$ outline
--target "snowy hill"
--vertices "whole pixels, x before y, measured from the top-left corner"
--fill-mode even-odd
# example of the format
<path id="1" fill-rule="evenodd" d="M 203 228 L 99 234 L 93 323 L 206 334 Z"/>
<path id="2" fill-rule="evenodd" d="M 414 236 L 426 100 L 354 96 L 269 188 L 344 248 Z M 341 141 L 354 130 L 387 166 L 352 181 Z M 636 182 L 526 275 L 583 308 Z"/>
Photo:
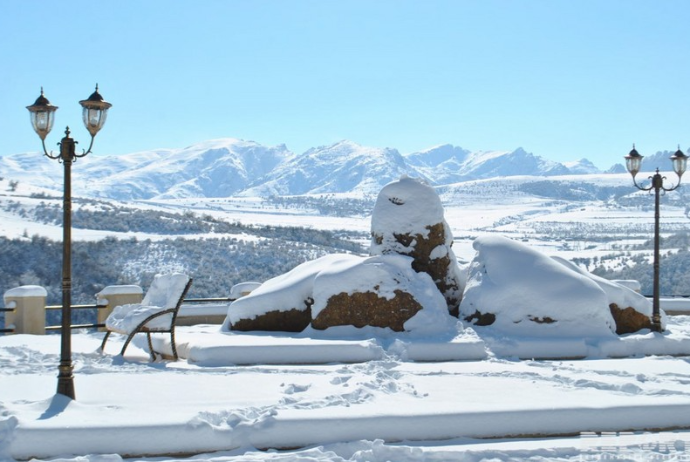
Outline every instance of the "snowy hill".
<path id="1" fill-rule="evenodd" d="M 244 190 L 250 182 L 265 175 L 291 154 L 284 145 L 266 147 L 254 142 L 234 139 L 218 139 L 200 143 L 181 149 L 167 149 L 141 152 L 118 156 L 105 156 L 91 155 L 78 160 L 73 169 L 74 189 L 81 195 L 121 200 L 138 199 L 170 199 L 184 197 L 227 197 Z M 22 182 L 62 190 L 62 165 L 48 160 L 36 152 L 0 157 L 0 175 Z"/>
<path id="2" fill-rule="evenodd" d="M 90 195 L 120 199 L 170 199 L 184 197 L 227 197 L 242 191 L 255 178 L 265 175 L 290 154 L 284 145 L 273 147 L 264 147 L 255 142 L 232 139 L 219 139 L 193 145 L 183 149 L 173 150 L 156 158 L 144 155 L 139 157 L 147 160 L 138 165 L 134 165 L 106 177 L 97 183 L 90 183 L 85 186 Z"/>
<path id="3" fill-rule="evenodd" d="M 342 141 L 336 144 L 311 149 L 301 155 L 294 155 L 281 164 L 265 178 L 258 181 L 256 185 L 243 192 L 244 196 L 292 195 L 355 192 L 375 194 L 386 184 L 404 175 L 425 177 L 416 169 L 408 165 L 402 155 L 396 149 L 364 147 L 350 141 Z"/>
<path id="4" fill-rule="evenodd" d="M 588 159 L 565 163 L 552 162 L 520 148 L 513 151 L 473 151 L 447 144 L 404 155 L 395 149 L 362 146 L 354 142 L 345 140 L 332 145 L 313 148 L 301 154 L 292 153 L 285 145 L 268 147 L 252 141 L 227 138 L 202 142 L 180 149 L 162 149 L 117 156 L 91 155 L 78 160 L 73 169 L 74 194 L 119 200 L 200 198 L 289 196 L 311 194 L 351 193 L 361 196 L 376 194 L 384 185 L 404 175 L 422 178 L 436 186 L 498 177 L 576 175 L 601 173 Z M 25 183 L 59 191 L 62 187 L 62 166 L 57 162 L 51 162 L 39 153 L 24 153 L 0 158 L 0 176 Z M 650 170 L 657 165 L 670 170 L 670 153 L 663 152 L 645 159 L 644 168 Z"/>
<path id="5" fill-rule="evenodd" d="M 512 152 L 504 151 L 483 151 L 473 152 L 449 145 L 444 145 L 420 152 L 411 154 L 405 158 L 412 164 L 416 166 L 437 184 L 445 184 L 463 181 L 505 176 L 525 175 L 542 176 L 562 175 L 572 173 L 585 173 L 581 171 L 572 171 L 563 164 L 546 160 L 527 152 L 521 147 Z"/>
<path id="6" fill-rule="evenodd" d="M 562 163 L 572 174 L 594 174 L 601 173 L 599 169 L 590 161 L 584 158 L 577 161 Z"/>

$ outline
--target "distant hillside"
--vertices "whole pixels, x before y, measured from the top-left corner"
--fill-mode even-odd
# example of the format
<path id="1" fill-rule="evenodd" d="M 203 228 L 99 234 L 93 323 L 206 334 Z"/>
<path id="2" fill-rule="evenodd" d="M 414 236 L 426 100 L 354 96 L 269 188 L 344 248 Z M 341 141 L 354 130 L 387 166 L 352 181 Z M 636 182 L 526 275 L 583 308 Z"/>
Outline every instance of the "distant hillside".
<path id="1" fill-rule="evenodd" d="M 444 145 L 405 155 L 395 149 L 368 147 L 346 140 L 330 145 L 310 149 L 302 154 L 294 154 L 283 145 L 267 147 L 255 142 L 229 138 L 203 142 L 181 149 L 166 149 L 106 157 L 91 155 L 79 160 L 73 167 L 73 190 L 75 195 L 123 200 L 143 199 L 212 198 L 239 196 L 288 196 L 314 194 L 351 193 L 360 197 L 375 195 L 387 183 L 404 175 L 422 178 L 434 185 L 446 185 L 463 181 L 520 175 L 545 176 L 600 173 L 586 158 L 567 165 L 546 160 L 519 148 L 513 151 L 469 151 L 457 146 Z M 0 157 L 0 175 L 31 185 L 57 190 L 62 189 L 62 167 L 56 162 L 48 162 L 37 152 Z"/>
<path id="2" fill-rule="evenodd" d="M 105 238 L 97 241 L 73 241 L 73 298 L 76 303 L 92 303 L 95 294 L 107 285 L 124 284 L 138 284 L 147 286 L 156 272 L 183 271 L 192 274 L 195 280 L 191 295 L 198 297 L 218 297 L 228 293 L 233 284 L 249 280 L 263 281 L 287 271 L 305 261 L 330 253 L 364 253 L 365 249 L 351 241 L 355 233 L 344 231 L 336 233 L 305 228 L 243 225 L 191 214 L 164 213 L 152 211 L 111 208 L 108 212 L 81 210 L 75 214 L 74 227 L 116 231 L 125 228 L 132 231 L 155 231 L 161 235 L 170 234 L 170 239 L 149 240 Z M 48 290 L 48 303 L 58 303 L 61 291 L 60 283 L 62 243 L 42 237 L 29 235 L 18 239 L 0 238 L 0 293 L 21 285 L 41 285 Z M 62 216 L 54 206 L 32 211 L 37 222 L 60 224 Z M 198 239 L 196 235 L 206 233 L 217 237 Z M 179 238 L 190 234 L 190 239 Z"/>

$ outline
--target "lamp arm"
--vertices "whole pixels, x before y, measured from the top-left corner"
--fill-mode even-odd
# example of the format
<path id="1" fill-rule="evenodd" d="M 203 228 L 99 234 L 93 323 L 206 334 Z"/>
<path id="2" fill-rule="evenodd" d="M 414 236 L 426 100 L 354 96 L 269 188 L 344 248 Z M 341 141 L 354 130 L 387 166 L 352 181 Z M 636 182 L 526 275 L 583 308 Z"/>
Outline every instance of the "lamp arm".
<path id="1" fill-rule="evenodd" d="M 47 157 L 54 160 L 56 159 L 60 159 L 60 155 L 52 155 L 52 150 L 51 153 L 48 153 L 48 151 L 46 148 L 44 139 L 41 139 L 42 143 L 42 146 L 44 154 Z"/>
<path id="2" fill-rule="evenodd" d="M 650 191 L 653 189 L 654 189 L 653 177 L 651 176 L 647 178 L 653 181 L 652 182 L 649 187 L 644 187 L 639 185 L 636 181 L 635 177 L 633 175 L 633 182 L 636 188 L 643 191 Z"/>
<path id="3" fill-rule="evenodd" d="M 661 189 L 663 189 L 665 191 L 672 191 L 677 189 L 681 184 L 681 176 L 679 176 L 678 179 L 678 183 L 675 185 L 671 187 L 664 187 L 662 182 Z M 663 177 L 663 179 L 666 179 L 666 177 Z"/>
<path id="4" fill-rule="evenodd" d="M 92 135 L 91 137 L 90 144 L 87 150 L 85 151 L 83 150 L 82 154 L 79 155 L 75 153 L 75 157 L 78 158 L 84 157 L 90 153 L 92 152 L 92 148 L 94 143 L 95 136 Z"/>

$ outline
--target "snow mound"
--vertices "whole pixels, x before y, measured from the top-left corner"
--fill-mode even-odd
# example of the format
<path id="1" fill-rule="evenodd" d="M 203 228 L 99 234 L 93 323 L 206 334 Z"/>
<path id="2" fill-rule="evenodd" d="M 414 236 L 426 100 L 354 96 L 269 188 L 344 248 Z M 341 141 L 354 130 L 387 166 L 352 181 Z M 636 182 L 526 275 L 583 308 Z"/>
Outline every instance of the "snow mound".
<path id="1" fill-rule="evenodd" d="M 574 271 L 587 277 L 594 281 L 607 295 L 609 304 L 613 303 L 622 308 L 631 307 L 640 313 L 648 317 L 652 317 L 652 303 L 646 297 L 626 286 L 620 283 L 608 280 L 588 272 L 582 268 L 569 261 L 557 256 L 552 256 L 553 259 Z M 662 309 L 662 328 L 665 326 L 666 316 Z"/>
<path id="2" fill-rule="evenodd" d="M 615 323 L 609 309 L 609 296 L 594 280 L 524 245 L 501 236 L 482 236 L 475 240 L 473 246 L 477 253 L 470 265 L 466 289 L 460 308 L 462 317 L 484 316 L 484 323 L 506 334 L 527 336 L 590 337 L 612 336 L 615 331 Z M 487 320 L 486 315 L 496 318 Z"/>

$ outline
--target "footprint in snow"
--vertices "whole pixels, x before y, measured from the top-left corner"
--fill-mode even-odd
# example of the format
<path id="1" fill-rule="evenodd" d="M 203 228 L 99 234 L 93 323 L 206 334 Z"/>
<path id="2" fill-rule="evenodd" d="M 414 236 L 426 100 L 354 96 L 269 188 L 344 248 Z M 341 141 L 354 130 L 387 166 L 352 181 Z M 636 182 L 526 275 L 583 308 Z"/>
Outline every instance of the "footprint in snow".
<path id="1" fill-rule="evenodd" d="M 308 385 L 288 384 L 284 391 L 285 394 L 289 394 L 302 393 L 308 390 L 311 386 L 312 385 Z"/>
<path id="2" fill-rule="evenodd" d="M 340 377 L 335 377 L 329 382 L 333 385 L 342 385 L 347 386 L 347 382 L 353 377 L 351 376 L 338 376 Z"/>

